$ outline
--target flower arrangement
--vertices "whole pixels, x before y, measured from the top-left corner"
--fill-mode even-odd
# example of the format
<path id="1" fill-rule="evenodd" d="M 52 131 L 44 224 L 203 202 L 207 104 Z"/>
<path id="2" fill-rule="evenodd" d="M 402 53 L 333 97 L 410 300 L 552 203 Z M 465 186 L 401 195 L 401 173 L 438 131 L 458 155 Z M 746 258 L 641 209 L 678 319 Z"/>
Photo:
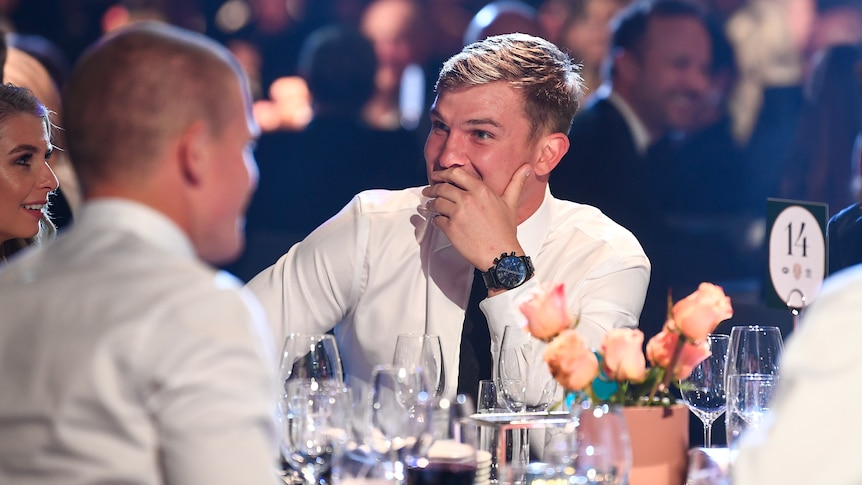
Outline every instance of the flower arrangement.
<path id="1" fill-rule="evenodd" d="M 563 285 L 545 283 L 532 294 L 530 299 L 520 305 L 520 309 L 527 319 L 527 330 L 532 336 L 549 343 L 544 358 L 553 376 L 565 390 L 584 394 L 595 403 L 620 404 L 626 406 L 670 406 L 675 400 L 671 394 L 671 383 L 686 379 L 697 365 L 710 355 L 707 338 L 721 322 L 731 317 L 733 312 L 729 298 L 720 287 L 709 283 L 701 283 L 695 292 L 675 304 L 668 300 L 668 316 L 661 332 L 650 339 L 646 346 L 646 356 L 642 350 L 645 335 L 640 330 L 625 328 L 613 329 L 604 336 L 599 349 L 590 349 L 576 332 L 577 322 L 568 310 Z"/>

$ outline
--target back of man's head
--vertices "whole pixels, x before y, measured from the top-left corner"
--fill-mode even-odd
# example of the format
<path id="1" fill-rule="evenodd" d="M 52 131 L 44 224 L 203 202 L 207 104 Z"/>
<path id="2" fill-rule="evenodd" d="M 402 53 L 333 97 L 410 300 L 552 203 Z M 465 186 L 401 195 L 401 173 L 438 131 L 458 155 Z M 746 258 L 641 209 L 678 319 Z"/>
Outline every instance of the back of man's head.
<path id="1" fill-rule="evenodd" d="M 487 4 L 474 15 L 464 34 L 464 46 L 491 36 L 518 32 L 533 35 L 540 35 L 541 29 L 538 20 L 538 13 L 536 9 L 526 2 L 519 0 L 497 0 Z"/>
<path id="2" fill-rule="evenodd" d="M 357 30 L 334 26 L 328 26 L 315 31 L 305 42 L 301 51 L 298 68 L 300 75 L 305 79 L 317 110 L 330 112 L 337 111 L 345 114 L 358 116 L 362 108 L 374 93 L 377 61 L 372 42 Z"/>
<path id="3" fill-rule="evenodd" d="M 67 134 L 70 155 L 86 195 L 95 185 L 133 182 L 147 175 L 163 154 L 169 141 L 197 120 L 205 120 L 214 134 L 224 128 L 232 115 L 224 95 L 236 82 L 234 62 L 227 51 L 214 41 L 196 33 L 154 22 L 143 22 L 112 32 L 85 52 L 73 69 L 63 97 L 64 128 Z"/>

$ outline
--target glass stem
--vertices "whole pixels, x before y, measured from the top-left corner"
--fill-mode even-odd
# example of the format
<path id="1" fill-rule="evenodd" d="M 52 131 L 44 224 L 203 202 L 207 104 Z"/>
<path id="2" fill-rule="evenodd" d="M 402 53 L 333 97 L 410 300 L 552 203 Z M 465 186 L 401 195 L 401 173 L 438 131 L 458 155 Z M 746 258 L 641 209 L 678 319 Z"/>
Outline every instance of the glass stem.
<path id="1" fill-rule="evenodd" d="M 704 436 L 704 448 L 711 448 L 711 434 L 712 422 L 704 422 L 703 430 Z"/>

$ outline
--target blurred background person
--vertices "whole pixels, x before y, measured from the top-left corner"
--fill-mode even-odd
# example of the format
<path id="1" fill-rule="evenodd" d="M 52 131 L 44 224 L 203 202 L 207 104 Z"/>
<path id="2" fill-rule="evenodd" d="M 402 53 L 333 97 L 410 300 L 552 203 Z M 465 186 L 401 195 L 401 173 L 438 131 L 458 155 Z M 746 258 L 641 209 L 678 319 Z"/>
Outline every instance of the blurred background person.
<path id="1" fill-rule="evenodd" d="M 652 264 L 652 274 L 640 324 L 646 335 L 656 335 L 665 319 L 670 276 L 674 263 L 670 249 L 670 235 L 663 201 L 668 190 L 675 190 L 676 174 L 649 152 L 670 133 L 692 131 L 709 89 L 712 51 L 710 34 L 704 12 L 693 4 L 680 0 L 661 0 L 656 2 L 640 2 L 630 5 L 615 20 L 609 57 L 609 79 L 574 119 L 569 136 L 571 148 L 551 176 L 551 190 L 558 197 L 594 206 L 636 235 Z M 689 288 L 673 287 L 674 292 L 684 292 Z"/>
<path id="2" fill-rule="evenodd" d="M 9 258 L 26 247 L 53 237 L 55 229 L 48 215 L 48 195 L 58 187 L 58 181 L 51 168 L 49 161 L 54 150 L 51 141 L 51 123 L 47 110 L 28 89 L 4 83 L 0 88 L 0 184 L 0 266 L 4 265 Z"/>
<path id="3" fill-rule="evenodd" d="M 428 86 L 425 70 L 426 51 L 423 21 L 424 13 L 418 0 L 372 0 L 362 14 L 360 21 L 361 32 L 372 41 L 377 61 L 377 70 L 375 76 L 375 89 L 370 99 L 363 109 L 363 117 L 370 126 L 383 130 L 416 129 L 429 106 L 428 101 L 433 86 Z"/>
<path id="4" fill-rule="evenodd" d="M 611 38 L 611 21 L 616 14 L 629 3 L 628 0 L 571 0 L 566 19 L 562 26 L 559 38 L 557 43 L 572 56 L 574 60 L 582 65 L 581 72 L 585 86 L 585 96 L 589 96 L 595 93 L 604 80 L 602 68 L 607 57 Z"/>
<path id="5" fill-rule="evenodd" d="M 854 201 L 851 183 L 857 160 L 851 160 L 854 142 L 860 129 L 860 106 L 862 102 L 862 94 L 859 89 L 858 73 L 862 62 L 862 51 L 859 45 L 836 45 L 819 52 L 805 87 L 805 102 L 796 135 L 791 140 L 792 149 L 782 175 L 780 195 L 785 198 L 824 203 L 829 204 L 829 214 L 833 215 Z"/>
<path id="6" fill-rule="evenodd" d="M 857 264 L 862 263 L 862 125 L 856 135 L 851 159 L 853 166 L 852 186 L 855 196 L 855 202 L 844 208 L 829 219 L 827 226 L 828 264 L 829 274 Z M 862 94 L 862 70 L 857 70 L 857 81 L 858 93 Z M 862 116 L 862 102 L 856 105 L 859 114 Z"/>
<path id="7" fill-rule="evenodd" d="M 228 269 L 243 279 L 249 279 L 274 261 L 291 246 L 344 207 L 355 194 L 367 189 L 420 185 L 425 180 L 422 148 L 414 134 L 402 128 L 380 129 L 369 125 L 363 116 L 363 108 L 375 92 L 376 60 L 374 49 L 369 39 L 356 30 L 348 27 L 328 26 L 317 30 L 305 42 L 301 51 L 298 72 L 309 90 L 312 111 L 310 121 L 302 131 L 283 130 L 263 135 L 259 141 L 256 156 L 260 165 L 261 179 L 247 217 L 248 248 L 240 259 Z"/>
<path id="8" fill-rule="evenodd" d="M 728 102 L 737 76 L 734 52 L 719 24 L 711 19 L 708 23 L 712 49 L 712 62 L 709 75 L 709 88 L 701 100 L 690 127 L 683 133 L 668 133 L 651 151 L 651 163 L 659 166 L 667 182 L 666 190 L 656 192 L 670 234 L 667 243 L 674 260 L 669 269 L 671 287 L 691 288 L 703 281 L 716 281 L 739 300 L 743 291 L 749 299 L 756 298 L 761 265 L 765 264 L 762 233 L 761 208 L 752 201 L 750 181 L 752 170 L 743 150 L 733 138 Z"/>
<path id="9" fill-rule="evenodd" d="M 744 148 L 751 167 L 751 195 L 765 217 L 766 198 L 779 196 L 782 174 L 793 147 L 788 141 L 795 137 L 804 102 L 803 87 L 806 48 L 815 16 L 815 0 L 747 0 L 729 16 L 725 25 L 725 31 L 734 49 L 739 71 L 739 78 L 731 95 L 728 106 L 731 115 L 733 134 L 738 145 Z"/>

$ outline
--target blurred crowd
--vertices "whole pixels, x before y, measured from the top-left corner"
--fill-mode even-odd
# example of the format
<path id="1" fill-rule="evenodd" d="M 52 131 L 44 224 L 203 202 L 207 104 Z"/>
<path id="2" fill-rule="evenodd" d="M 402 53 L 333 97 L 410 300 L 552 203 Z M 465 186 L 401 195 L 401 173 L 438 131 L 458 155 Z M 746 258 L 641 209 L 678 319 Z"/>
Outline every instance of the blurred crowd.
<path id="1" fill-rule="evenodd" d="M 369 188 L 395 188 L 425 184 L 423 146 L 428 130 L 427 115 L 440 65 L 466 44 L 493 34 L 524 31 L 553 41 L 582 64 L 587 106 L 607 82 L 613 19 L 631 0 L 382 0 L 13 0 L 1 0 L 0 21 L 12 50 L 26 53 L 51 75 L 53 97 L 61 92 L 68 67 L 85 48 L 105 32 L 139 19 L 157 19 L 202 32 L 229 47 L 246 71 L 255 95 L 254 116 L 264 132 L 256 154 L 261 173 L 260 185 L 248 215 L 248 246 L 244 256 L 230 270 L 247 280 L 343 206 L 358 191 Z M 858 157 L 851 157 L 860 127 L 859 46 L 862 41 L 862 2 L 858 0 L 696 0 L 709 16 L 711 52 L 707 86 L 696 96 L 697 114 L 687 125 L 668 131 L 655 146 L 657 160 L 673 159 L 673 171 L 662 173 L 661 215 L 673 230 L 678 270 L 668 280 L 684 294 L 698 281 L 708 279 L 727 284 L 730 292 L 759 294 L 764 269 L 765 203 L 767 196 L 828 203 L 830 215 L 858 200 L 852 184 L 859 174 Z M 54 204 L 59 226 L 73 217 L 77 196 L 71 171 L 61 176 L 62 198 Z M 551 178 L 551 191 L 579 200 L 560 187 L 566 180 Z"/>

